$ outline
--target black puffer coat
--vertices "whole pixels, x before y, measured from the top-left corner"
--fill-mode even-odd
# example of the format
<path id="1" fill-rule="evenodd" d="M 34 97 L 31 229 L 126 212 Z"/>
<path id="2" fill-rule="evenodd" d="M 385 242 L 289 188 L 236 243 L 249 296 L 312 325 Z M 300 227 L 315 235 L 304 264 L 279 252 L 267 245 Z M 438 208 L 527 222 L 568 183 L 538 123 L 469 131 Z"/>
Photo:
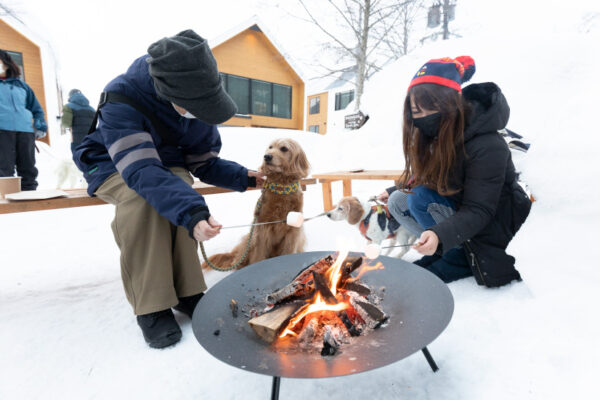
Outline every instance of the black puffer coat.
<path id="1" fill-rule="evenodd" d="M 449 181 L 451 187 L 461 189 L 453 198 L 458 210 L 453 216 L 430 228 L 439 237 L 442 253 L 463 244 L 471 268 L 478 284 L 493 287 L 504 285 L 515 279 L 520 280 L 520 275 L 514 266 L 515 259 L 504 251 L 528 215 L 531 207 L 529 198 L 517 182 L 517 176 L 508 146 L 498 131 L 506 126 L 510 112 L 506 99 L 497 85 L 493 83 L 472 84 L 463 89 L 463 95 L 472 107 L 465 132 L 465 156 L 461 153 Z"/>

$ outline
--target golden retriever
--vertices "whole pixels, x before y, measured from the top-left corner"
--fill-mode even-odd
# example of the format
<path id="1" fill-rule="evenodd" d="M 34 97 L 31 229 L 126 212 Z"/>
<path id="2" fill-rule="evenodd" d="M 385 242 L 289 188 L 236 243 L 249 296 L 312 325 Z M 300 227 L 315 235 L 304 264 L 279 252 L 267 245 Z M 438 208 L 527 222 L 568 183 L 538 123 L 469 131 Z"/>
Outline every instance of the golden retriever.
<path id="1" fill-rule="evenodd" d="M 285 221 L 290 211 L 303 212 L 303 193 L 299 181 L 308 175 L 310 166 L 304 151 L 298 143 L 291 139 L 276 139 L 269 146 L 265 152 L 260 170 L 266 175 L 266 182 L 260 202 L 256 223 L 282 220 Z M 282 255 L 303 252 L 306 240 L 303 227 L 297 228 L 283 223 L 256 226 L 252 236 L 248 255 L 238 268 L 266 259 Z M 235 264 L 242 257 L 247 245 L 248 233 L 231 252 L 216 254 L 209 257 L 209 261 L 220 268 L 228 268 Z M 290 193 L 284 193 L 291 187 L 296 189 Z M 205 261 L 203 268 L 209 267 Z"/>

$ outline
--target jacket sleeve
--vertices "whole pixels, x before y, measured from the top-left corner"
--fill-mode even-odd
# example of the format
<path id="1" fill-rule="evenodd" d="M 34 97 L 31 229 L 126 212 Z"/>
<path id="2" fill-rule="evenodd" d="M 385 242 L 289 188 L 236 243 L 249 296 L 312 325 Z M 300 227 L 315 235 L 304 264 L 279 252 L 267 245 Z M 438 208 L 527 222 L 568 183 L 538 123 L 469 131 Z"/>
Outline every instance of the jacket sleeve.
<path id="1" fill-rule="evenodd" d="M 160 215 L 166 218 L 174 224 L 186 227 L 192 236 L 193 228 L 197 222 L 208 218 L 210 214 L 203 197 L 163 165 L 143 115 L 130 106 L 123 104 L 107 103 L 102 109 L 100 116 L 99 130 L 109 154 L 117 170 L 123 178 L 127 185 L 152 205 Z"/>
<path id="2" fill-rule="evenodd" d="M 62 110 L 61 125 L 66 128 L 71 128 L 72 126 L 73 116 L 73 112 L 69 106 L 68 105 L 64 105 Z"/>
<path id="3" fill-rule="evenodd" d="M 27 85 L 26 89 L 27 91 L 26 108 L 32 112 L 34 121 L 34 128 L 41 131 L 46 132 L 47 130 L 47 125 L 46 125 L 44 112 L 35 95 L 32 89 Z"/>
<path id="4" fill-rule="evenodd" d="M 491 221 L 496 211 L 505 179 L 507 160 L 509 156 L 508 148 L 493 140 L 492 142 L 484 142 L 485 146 L 478 146 L 475 151 L 467 156 L 466 163 L 463 198 L 457 212 L 453 215 L 430 229 L 436 233 L 442 245 L 442 254 L 457 246 L 479 233 Z"/>
<path id="5" fill-rule="evenodd" d="M 248 169 L 235 162 L 219 158 L 219 154 L 221 147 L 221 138 L 216 126 L 206 124 L 204 133 L 195 136 L 202 139 L 202 140 L 185 149 L 185 162 L 188 169 L 203 182 L 217 186 L 237 191 L 245 191 L 248 186 Z"/>

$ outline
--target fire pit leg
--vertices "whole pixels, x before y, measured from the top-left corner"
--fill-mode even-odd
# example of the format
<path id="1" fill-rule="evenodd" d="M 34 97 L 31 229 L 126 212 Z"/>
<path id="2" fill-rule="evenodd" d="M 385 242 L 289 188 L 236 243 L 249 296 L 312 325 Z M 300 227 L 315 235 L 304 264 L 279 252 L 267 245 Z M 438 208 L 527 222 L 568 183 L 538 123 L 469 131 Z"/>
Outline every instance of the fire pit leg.
<path id="1" fill-rule="evenodd" d="M 278 400 L 279 398 L 280 381 L 280 377 L 276 376 L 274 376 L 273 379 L 272 387 L 271 400 Z"/>
<path id="2" fill-rule="evenodd" d="M 422 350 L 423 353 L 433 372 L 437 372 L 438 370 L 439 369 L 426 346 Z"/>

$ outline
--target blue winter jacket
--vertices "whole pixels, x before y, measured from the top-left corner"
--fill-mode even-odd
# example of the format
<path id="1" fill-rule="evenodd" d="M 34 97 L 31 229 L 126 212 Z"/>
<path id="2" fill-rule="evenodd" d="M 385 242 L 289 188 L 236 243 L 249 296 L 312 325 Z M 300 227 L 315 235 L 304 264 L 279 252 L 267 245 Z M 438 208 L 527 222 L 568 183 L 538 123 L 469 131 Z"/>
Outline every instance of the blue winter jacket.
<path id="1" fill-rule="evenodd" d="M 8 78 L 4 79 L 0 79 L 0 130 L 19 132 L 34 132 L 34 129 L 46 132 L 47 128 L 45 121 L 44 112 L 37 99 L 32 89 L 24 82 L 17 78 Z"/>
<path id="2" fill-rule="evenodd" d="M 177 142 L 177 146 L 164 143 L 148 118 L 131 106 L 120 103 L 107 103 L 101 109 L 98 127 L 75 150 L 73 157 L 88 183 L 88 192 L 91 197 L 98 187 L 112 174 L 119 172 L 128 186 L 134 190 L 156 209 L 158 213 L 176 225 L 187 227 L 191 234 L 196 223 L 210 216 L 208 208 L 203 197 L 167 168 L 172 167 L 184 167 L 204 182 L 233 190 L 244 191 L 248 185 L 248 170 L 239 164 L 218 157 L 221 147 L 221 138 L 216 126 L 204 123 L 199 120 L 181 117 L 174 109 L 171 103 L 160 99 L 157 95 L 148 68 L 145 55 L 134 61 L 125 74 L 118 76 L 105 87 L 104 91 L 118 92 L 137 102 L 155 116 L 168 128 Z"/>

